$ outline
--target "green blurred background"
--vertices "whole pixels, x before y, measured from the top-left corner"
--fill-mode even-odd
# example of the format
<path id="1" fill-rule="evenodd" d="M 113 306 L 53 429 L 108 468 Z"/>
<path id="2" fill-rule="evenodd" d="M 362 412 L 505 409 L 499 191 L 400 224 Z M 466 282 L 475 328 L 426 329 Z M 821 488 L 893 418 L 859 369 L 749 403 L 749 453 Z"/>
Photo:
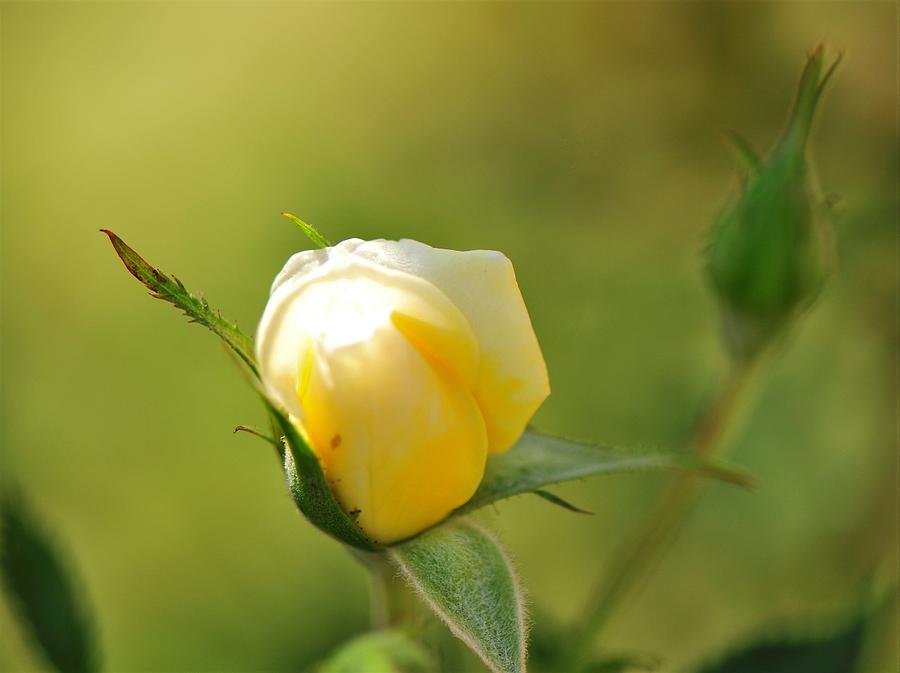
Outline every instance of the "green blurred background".
<path id="1" fill-rule="evenodd" d="M 770 147 L 782 127 L 806 51 L 824 38 L 847 53 L 821 110 L 813 145 L 823 187 L 844 197 L 835 232 L 841 267 L 818 305 L 774 364 L 730 449 L 732 458 L 761 476 L 755 495 L 714 484 L 667 561 L 609 633 L 611 648 L 663 654 L 667 671 L 690 667 L 775 624 L 837 614 L 855 602 L 862 581 L 878 565 L 879 586 L 894 582 L 897 539 L 897 4 L 890 2 L 499 4 L 2 3 L 2 476 L 23 486 L 66 547 L 93 605 L 110 671 L 298 671 L 367 626 L 366 579 L 349 555 L 301 519 L 288 497 L 271 452 L 252 438 L 230 433 L 237 423 L 262 423 L 260 406 L 214 338 L 147 297 L 116 260 L 99 227 L 108 227 L 251 331 L 265 303 L 269 283 L 288 256 L 307 241 L 278 211 L 290 210 L 318 226 L 330 239 L 413 237 L 440 247 L 501 249 L 512 259 L 551 373 L 553 393 L 534 421 L 544 430 L 624 445 L 680 447 L 727 366 L 717 342 L 715 308 L 701 276 L 702 233 L 735 180 L 717 131 L 739 128 L 760 148 Z M 603 477 L 557 490 L 597 515 L 576 517 L 534 498 L 518 498 L 488 513 L 517 560 L 539 620 L 575 618 L 593 581 L 643 519 L 663 481 L 657 475 Z M 6 604 L 0 602 L 0 670 L 41 669 Z M 890 637 L 871 658 L 872 671 L 896 670 L 896 646 Z"/>

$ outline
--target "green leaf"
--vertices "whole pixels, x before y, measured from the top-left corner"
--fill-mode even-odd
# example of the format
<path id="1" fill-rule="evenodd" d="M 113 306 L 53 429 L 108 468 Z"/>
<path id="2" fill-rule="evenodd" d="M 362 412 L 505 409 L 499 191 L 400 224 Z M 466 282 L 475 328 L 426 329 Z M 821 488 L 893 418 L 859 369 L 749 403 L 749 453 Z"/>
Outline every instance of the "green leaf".
<path id="1" fill-rule="evenodd" d="M 702 673 L 808 673 L 854 673 L 860 661 L 865 631 L 865 618 L 858 618 L 844 628 L 828 636 L 809 639 L 780 639 L 754 643 L 728 656 L 716 664 L 702 669 Z"/>
<path id="2" fill-rule="evenodd" d="M 712 463 L 699 460 L 691 455 L 668 452 L 637 452 L 591 444 L 555 437 L 527 430 L 517 444 L 504 453 L 491 455 L 488 459 L 485 475 L 477 491 L 469 501 L 457 509 L 455 513 L 466 513 L 501 499 L 541 489 L 552 484 L 601 474 L 643 470 L 676 468 L 696 470 L 708 476 L 746 487 L 752 485 L 752 479 L 744 473 Z"/>
<path id="3" fill-rule="evenodd" d="M 0 536 L 2 543 L 0 554 L 0 569 L 4 585 L 19 618 L 28 630 L 48 661 L 58 670 L 64 673 L 87 673 L 98 670 L 94 634 L 88 619 L 86 609 L 58 549 L 27 508 L 20 497 L 7 494 L 0 499 Z"/>
<path id="4" fill-rule="evenodd" d="M 352 518 L 343 510 L 335 498 L 326 480 L 318 458 L 302 437 L 292 422 L 266 398 L 261 397 L 277 425 L 278 433 L 284 436 L 288 449 L 284 454 L 284 465 L 290 491 L 297 506 L 310 522 L 322 531 L 339 540 L 354 547 L 372 551 L 378 546 L 369 540 Z"/>
<path id="5" fill-rule="evenodd" d="M 193 296 L 177 278 L 168 276 L 152 266 L 112 231 L 101 229 L 109 238 L 116 252 L 129 272 L 148 289 L 153 297 L 167 301 L 184 312 L 190 320 L 206 327 L 222 339 L 247 366 L 259 377 L 255 359 L 253 342 L 252 338 L 241 331 L 236 324 L 223 319 L 218 311 L 211 308 L 205 299 Z"/>
<path id="6" fill-rule="evenodd" d="M 522 593 L 512 567 L 503 549 L 491 534 L 470 522 L 454 519 L 404 543 L 389 548 L 388 553 L 408 582 L 457 637 L 461 638 L 495 673 L 524 673 L 526 659 L 526 624 Z"/>
<path id="7" fill-rule="evenodd" d="M 311 225 L 292 214 L 286 212 L 282 212 L 281 215 L 293 221 L 317 248 L 325 248 L 331 245 L 329 241 L 316 229 Z"/>
<path id="8" fill-rule="evenodd" d="M 390 629 L 365 634 L 354 639 L 345 644 L 318 669 L 319 673 L 431 673 L 439 668 L 431 653 L 404 631 L 397 629 Z"/>

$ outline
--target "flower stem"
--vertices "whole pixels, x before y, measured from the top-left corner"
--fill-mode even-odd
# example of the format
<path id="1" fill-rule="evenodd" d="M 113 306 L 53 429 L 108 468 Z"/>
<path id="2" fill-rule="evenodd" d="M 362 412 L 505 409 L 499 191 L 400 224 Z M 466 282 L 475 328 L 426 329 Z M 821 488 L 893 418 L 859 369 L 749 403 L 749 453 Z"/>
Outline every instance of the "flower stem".
<path id="1" fill-rule="evenodd" d="M 662 550 L 672 541 L 692 510 L 702 485 L 701 477 L 694 472 L 684 471 L 675 476 L 662 493 L 646 525 L 633 543 L 620 558 L 607 580 L 597 585 L 570 650 L 566 670 L 578 671 L 586 664 L 596 638 L 605 627 L 624 599 L 654 568 Z M 746 362 L 736 365 L 697 426 L 690 443 L 693 451 L 698 457 L 708 458 L 723 446 L 745 399 L 755 374 L 765 357 L 763 353 Z"/>
<path id="2" fill-rule="evenodd" d="M 372 553 L 351 549 L 352 555 L 360 561 L 366 569 L 370 588 L 370 617 L 372 629 L 376 630 L 400 625 L 409 618 L 411 608 L 408 593 L 393 567 L 381 553 Z"/>

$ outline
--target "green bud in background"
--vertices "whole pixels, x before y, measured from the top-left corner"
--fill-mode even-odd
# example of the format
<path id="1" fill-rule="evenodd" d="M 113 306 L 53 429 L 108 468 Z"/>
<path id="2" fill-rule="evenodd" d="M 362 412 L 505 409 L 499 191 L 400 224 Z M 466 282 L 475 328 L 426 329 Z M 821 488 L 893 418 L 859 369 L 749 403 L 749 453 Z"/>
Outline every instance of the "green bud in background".
<path id="1" fill-rule="evenodd" d="M 369 673 L 428 673 L 439 669 L 432 653 L 428 650 L 411 635 L 399 629 L 375 630 L 357 637 L 345 644 L 318 668 L 318 673 L 358 673 L 362 671 Z"/>
<path id="2" fill-rule="evenodd" d="M 824 87 L 840 61 L 840 56 L 825 70 L 825 47 L 820 45 L 809 56 L 801 77 L 792 113 L 785 132 L 768 158 L 761 163 L 747 144 L 736 135 L 728 138 L 740 165 L 742 181 L 738 195 L 718 216 L 712 228 L 706 253 L 707 272 L 721 305 L 725 340 L 733 356 L 740 361 L 749 359 L 770 343 L 797 314 L 813 302 L 822 288 L 829 265 L 829 235 L 824 203 L 814 186 L 806 150 L 814 113 Z"/>

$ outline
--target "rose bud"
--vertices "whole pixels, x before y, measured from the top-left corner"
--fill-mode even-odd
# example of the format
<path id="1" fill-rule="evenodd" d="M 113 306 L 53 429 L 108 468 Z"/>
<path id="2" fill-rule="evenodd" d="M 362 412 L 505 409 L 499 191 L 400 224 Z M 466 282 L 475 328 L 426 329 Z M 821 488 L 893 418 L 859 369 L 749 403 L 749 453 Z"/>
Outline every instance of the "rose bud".
<path id="1" fill-rule="evenodd" d="M 504 451 L 514 444 L 549 392 L 547 370 L 509 259 L 500 253 L 481 250 L 462 252 L 433 248 L 419 242 L 351 239 L 324 249 L 300 252 L 291 257 L 274 281 L 270 297 L 258 329 L 257 353 L 266 393 L 291 415 L 320 461 L 337 500 L 375 542 L 388 543 L 406 538 L 440 521 L 473 495 L 483 476 L 487 453 Z"/>
<path id="2" fill-rule="evenodd" d="M 720 301 L 726 341 L 737 359 L 748 359 L 770 342 L 798 311 L 810 305 L 823 287 L 829 259 L 827 223 L 824 219 L 824 201 L 814 188 L 806 149 L 814 113 L 823 90 L 839 59 L 823 74 L 824 50 L 821 46 L 810 54 L 801 78 L 790 121 L 780 141 L 765 162 L 760 164 L 746 144 L 735 138 L 735 146 L 746 174 L 737 197 L 718 217 L 712 228 L 706 255 L 708 277 Z"/>

